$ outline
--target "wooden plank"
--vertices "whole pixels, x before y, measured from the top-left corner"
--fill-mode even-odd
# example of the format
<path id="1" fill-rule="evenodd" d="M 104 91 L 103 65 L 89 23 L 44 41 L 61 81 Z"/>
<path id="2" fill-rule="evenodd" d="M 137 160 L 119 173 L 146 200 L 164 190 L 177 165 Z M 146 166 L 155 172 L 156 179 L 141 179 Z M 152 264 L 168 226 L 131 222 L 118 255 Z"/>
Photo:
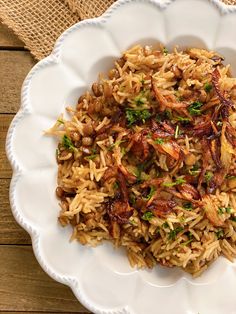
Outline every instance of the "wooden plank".
<path id="1" fill-rule="evenodd" d="M 33 58 L 28 51 L 6 51 L 0 50 L 0 96 L 1 94 L 0 103 L 0 113 L 15 113 L 18 111 L 20 103 L 20 93 L 22 84 L 25 78 L 29 71 L 33 66 L 36 62 Z"/>
<path id="2" fill-rule="evenodd" d="M 7 132 L 10 124 L 14 116 L 15 115 L 7 114 L 0 114 L 0 178 L 11 178 L 11 176 L 12 172 L 11 167 L 7 159 L 5 151 L 5 144 Z"/>
<path id="3" fill-rule="evenodd" d="M 61 312 L 72 313 L 70 312 L 82 313 L 87 312 L 83 306 L 78 302 L 69 288 L 52 280 L 49 276 L 45 274 L 37 262 L 33 254 L 31 247 L 19 246 L 0 246 L 0 298 L 0 312 L 7 311 L 43 312 Z"/>
<path id="4" fill-rule="evenodd" d="M 10 208 L 9 199 L 9 189 L 10 179 L 0 179 L 0 202 L 1 206 L 0 215 L 0 245 L 3 244 L 31 244 L 31 240 L 30 237 L 27 232 L 20 227 L 15 220 L 13 216 Z"/>
<path id="5" fill-rule="evenodd" d="M 2 46 L 3 47 L 20 49 L 24 48 L 24 44 L 14 33 L 14 32 L 5 25 L 1 23 L 0 24 L 0 50 Z"/>

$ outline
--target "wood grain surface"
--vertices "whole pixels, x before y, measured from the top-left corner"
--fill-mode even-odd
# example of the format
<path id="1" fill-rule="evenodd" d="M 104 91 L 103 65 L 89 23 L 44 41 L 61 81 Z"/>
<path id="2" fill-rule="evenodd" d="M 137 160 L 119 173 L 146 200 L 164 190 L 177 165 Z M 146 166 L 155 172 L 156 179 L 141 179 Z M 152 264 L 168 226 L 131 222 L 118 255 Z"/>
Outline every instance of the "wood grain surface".
<path id="1" fill-rule="evenodd" d="M 10 180 L 12 173 L 11 168 L 5 154 L 5 141 L 8 128 L 16 112 L 18 111 L 20 103 L 20 92 L 23 81 L 26 75 L 36 62 L 30 54 L 24 47 L 24 44 L 5 26 L 0 23 L 0 313 L 48 313 L 88 313 L 88 311 L 78 302 L 69 288 L 51 279 L 41 268 L 35 258 L 32 250 L 30 237 L 15 221 L 10 209 L 9 198 L 9 190 Z"/>

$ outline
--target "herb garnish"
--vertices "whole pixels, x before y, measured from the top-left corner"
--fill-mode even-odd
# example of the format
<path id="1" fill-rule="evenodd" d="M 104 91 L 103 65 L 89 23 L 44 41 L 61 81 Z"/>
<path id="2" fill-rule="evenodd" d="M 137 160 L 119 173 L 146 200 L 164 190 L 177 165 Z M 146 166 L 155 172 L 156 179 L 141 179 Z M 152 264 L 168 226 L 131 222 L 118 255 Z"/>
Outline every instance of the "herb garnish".
<path id="1" fill-rule="evenodd" d="M 176 185 L 180 185 L 181 184 L 186 183 L 186 180 L 182 178 L 177 178 L 175 182 L 165 183 L 162 184 L 163 186 L 168 187 L 172 187 Z"/>
<path id="2" fill-rule="evenodd" d="M 205 179 L 207 183 L 210 181 L 213 176 L 213 173 L 211 171 L 207 171 L 204 176 Z"/>
<path id="3" fill-rule="evenodd" d="M 142 217 L 143 220 L 150 221 L 154 216 L 152 212 L 148 211 L 149 212 L 145 212 Z"/>
<path id="4" fill-rule="evenodd" d="M 156 190 L 154 186 L 151 186 L 150 191 L 146 197 L 143 199 L 148 200 L 150 200 L 154 194 L 155 194 Z"/>
<path id="5" fill-rule="evenodd" d="M 151 115 L 150 111 L 146 109 L 142 110 L 137 110 L 129 108 L 130 109 L 126 109 L 126 118 L 128 122 L 128 127 L 129 127 L 136 123 L 140 122 L 145 123 L 145 121 L 151 117 Z"/>
<path id="6" fill-rule="evenodd" d="M 171 240 L 175 240 L 175 239 L 178 234 L 179 233 L 184 230 L 183 229 L 182 227 L 178 227 L 173 230 L 171 230 L 168 236 L 168 239 Z"/>
<path id="7" fill-rule="evenodd" d="M 208 93 L 210 93 L 210 91 L 211 91 L 213 87 L 212 84 L 211 84 L 207 82 L 204 86 L 204 90 Z"/>
<path id="8" fill-rule="evenodd" d="M 192 204 L 191 202 L 185 202 L 187 203 L 183 203 L 183 208 L 186 210 L 191 211 L 193 209 Z"/>
<path id="9" fill-rule="evenodd" d="M 198 165 L 196 163 L 195 166 L 194 164 L 190 170 L 189 168 L 189 174 L 193 176 L 195 176 L 199 174 L 200 170 Z"/>
<path id="10" fill-rule="evenodd" d="M 67 149 L 73 150 L 74 151 L 76 149 L 73 143 L 70 138 L 66 135 L 64 135 L 62 139 L 62 145 Z"/>
<path id="11" fill-rule="evenodd" d="M 166 55 L 170 52 L 168 50 L 165 46 L 163 49 L 163 54 Z"/>
<path id="12" fill-rule="evenodd" d="M 198 101 L 195 102 L 193 102 L 188 108 L 189 113 L 194 116 L 197 115 L 201 115 L 201 109 L 200 109 L 202 106 L 204 104 Z"/>
<path id="13" fill-rule="evenodd" d="M 215 232 L 215 233 L 217 237 L 217 239 L 219 239 L 223 237 L 224 235 L 224 231 L 221 229 L 219 229 L 219 230 Z"/>
<path id="14" fill-rule="evenodd" d="M 164 142 L 164 140 L 160 138 L 157 138 L 154 142 L 157 144 L 162 145 Z"/>

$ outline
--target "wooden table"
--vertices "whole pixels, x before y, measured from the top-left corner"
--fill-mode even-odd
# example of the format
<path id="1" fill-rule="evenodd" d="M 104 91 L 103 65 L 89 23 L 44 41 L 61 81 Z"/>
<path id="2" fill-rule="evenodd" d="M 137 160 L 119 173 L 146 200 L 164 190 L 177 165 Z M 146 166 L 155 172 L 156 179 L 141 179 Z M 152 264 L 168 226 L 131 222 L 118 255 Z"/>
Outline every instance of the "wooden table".
<path id="1" fill-rule="evenodd" d="M 24 47 L 23 43 L 8 29 L 4 26 L 0 24 L 0 312 L 3 313 L 64 313 L 89 313 L 76 299 L 69 288 L 52 280 L 40 267 L 35 258 L 32 250 L 30 237 L 15 221 L 11 213 L 8 196 L 11 173 L 11 169 L 5 154 L 5 140 L 7 131 L 10 123 L 19 108 L 20 102 L 20 91 L 23 80 L 29 71 L 36 62 Z"/>

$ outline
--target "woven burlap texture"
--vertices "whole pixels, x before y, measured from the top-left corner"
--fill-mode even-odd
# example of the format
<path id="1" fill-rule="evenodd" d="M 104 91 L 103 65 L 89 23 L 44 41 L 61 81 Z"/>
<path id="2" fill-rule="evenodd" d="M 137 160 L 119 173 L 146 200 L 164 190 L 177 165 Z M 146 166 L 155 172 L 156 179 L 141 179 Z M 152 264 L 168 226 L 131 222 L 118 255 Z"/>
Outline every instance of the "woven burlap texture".
<path id="1" fill-rule="evenodd" d="M 115 0 L 64 0 L 67 4 L 71 10 L 73 12 L 78 14 L 81 19 L 83 19 L 100 16 L 111 4 L 115 2 Z M 224 3 L 233 5 L 236 4 L 236 0 L 222 0 Z"/>
<path id="2" fill-rule="evenodd" d="M 0 0 L 0 18 L 4 24 L 5 24 L 13 30 L 25 44 L 26 48 L 28 48 L 35 57 L 35 58 L 39 60 L 50 54 L 56 40 L 61 33 L 66 29 L 80 20 L 79 19 L 78 14 L 72 12 L 63 0 Z"/>
<path id="3" fill-rule="evenodd" d="M 0 18 L 4 24 L 5 24 L 13 30 L 25 44 L 26 48 L 28 48 L 35 57 L 35 58 L 39 60 L 50 54 L 56 40 L 62 32 L 70 26 L 82 19 L 95 17 L 100 15 L 116 0 L 0 0 Z M 224 0 L 225 3 L 230 4 L 236 4 L 236 0 Z"/>

